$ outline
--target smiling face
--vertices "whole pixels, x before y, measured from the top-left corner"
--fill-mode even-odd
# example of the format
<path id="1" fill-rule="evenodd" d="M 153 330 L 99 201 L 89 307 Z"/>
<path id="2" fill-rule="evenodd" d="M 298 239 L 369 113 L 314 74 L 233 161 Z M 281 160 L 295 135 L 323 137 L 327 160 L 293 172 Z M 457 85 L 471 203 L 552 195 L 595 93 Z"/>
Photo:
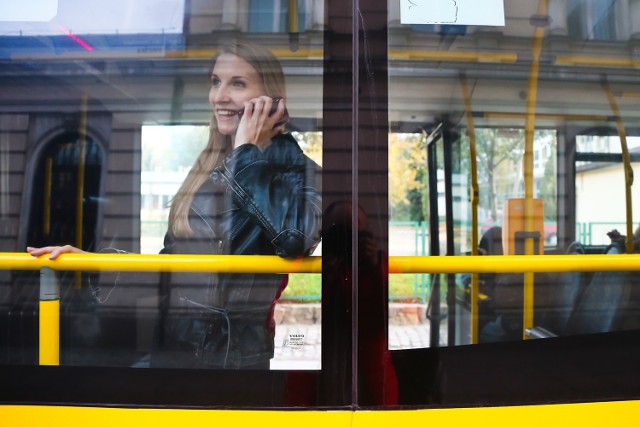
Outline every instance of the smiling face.
<path id="1" fill-rule="evenodd" d="M 244 102 L 265 94 L 263 83 L 257 71 L 246 61 L 238 56 L 228 53 L 224 53 L 218 57 L 214 66 L 211 77 L 212 84 L 209 95 L 209 102 L 212 107 L 218 130 L 221 134 L 235 136 L 240 120 L 238 113 L 244 106 Z"/>

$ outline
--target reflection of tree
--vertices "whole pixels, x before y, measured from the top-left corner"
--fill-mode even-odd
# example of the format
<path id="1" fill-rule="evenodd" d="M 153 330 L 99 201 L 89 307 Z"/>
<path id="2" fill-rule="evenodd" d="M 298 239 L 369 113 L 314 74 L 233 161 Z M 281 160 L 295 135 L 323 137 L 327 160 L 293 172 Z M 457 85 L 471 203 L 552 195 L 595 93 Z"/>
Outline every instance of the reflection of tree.
<path id="1" fill-rule="evenodd" d="M 544 173 L 540 183 L 538 196 L 543 200 L 544 206 L 544 219 L 553 221 L 557 220 L 557 181 L 556 177 L 557 173 L 556 159 L 556 155 L 550 155 L 547 159 L 545 164 Z M 555 153 L 555 144 L 550 142 L 551 153 Z"/>
<path id="2" fill-rule="evenodd" d="M 424 183 L 426 179 L 426 156 L 425 139 L 422 134 L 403 134 L 391 133 L 389 137 L 389 200 L 391 217 L 395 220 L 424 220 L 424 204 L 426 200 Z"/>
<path id="3" fill-rule="evenodd" d="M 291 132 L 291 134 L 296 140 L 305 154 L 320 166 L 322 165 L 322 132 Z"/>
<path id="4" fill-rule="evenodd" d="M 512 130 L 507 132 L 497 129 L 483 128 L 476 130 L 476 138 L 478 177 L 484 188 L 489 189 L 489 194 L 481 194 L 481 205 L 488 207 L 494 220 L 498 219 L 498 194 L 517 194 L 521 181 L 519 172 L 513 173 L 515 168 L 519 170 L 524 149 L 524 130 Z M 495 177 L 502 176 L 506 178 L 498 182 Z M 507 190 L 508 185 L 513 187 Z"/>
<path id="5" fill-rule="evenodd" d="M 498 221 L 502 203 L 508 198 L 523 196 L 523 181 L 522 162 L 524 150 L 524 129 L 516 129 L 476 128 L 477 171 L 480 190 L 480 208 L 491 215 L 494 221 Z M 402 134 L 390 133 L 389 138 L 389 201 L 391 218 L 396 221 L 423 220 L 427 202 L 426 149 L 423 134 Z M 538 181 L 536 197 L 544 199 L 545 215 L 546 219 L 556 219 L 556 193 L 555 134 L 548 130 L 537 130 L 534 135 L 535 146 L 539 148 L 543 146 L 547 147 L 546 154 L 540 159 L 545 162 L 544 175 L 536 177 Z M 462 140 L 453 144 L 452 159 L 455 174 L 459 174 L 469 180 L 469 142 L 466 133 L 462 131 Z M 439 165 L 444 160 L 439 157 Z"/>
<path id="6" fill-rule="evenodd" d="M 477 159 L 478 167 L 478 178 L 480 186 L 480 207 L 489 211 L 492 218 L 497 221 L 500 204 L 507 198 L 523 196 L 523 183 L 522 160 L 524 152 L 524 129 L 500 129 L 482 128 L 476 130 Z M 556 213 L 556 191 L 555 134 L 549 130 L 536 130 L 534 136 L 534 144 L 540 154 L 540 161 L 544 161 L 544 175 L 535 177 L 538 181 L 535 197 L 544 199 L 545 215 L 546 219 L 555 219 Z"/>

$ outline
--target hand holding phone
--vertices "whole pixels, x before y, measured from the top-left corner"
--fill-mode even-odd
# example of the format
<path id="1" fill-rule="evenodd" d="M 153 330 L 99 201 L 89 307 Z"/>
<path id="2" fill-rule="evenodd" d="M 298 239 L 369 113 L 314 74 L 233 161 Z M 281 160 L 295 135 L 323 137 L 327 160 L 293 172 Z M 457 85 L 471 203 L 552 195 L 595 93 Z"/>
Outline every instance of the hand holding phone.
<path id="1" fill-rule="evenodd" d="M 274 126 L 274 128 L 278 127 L 288 122 L 289 120 L 289 115 L 288 111 L 285 106 L 285 108 L 284 113 L 282 117 Z M 269 116 L 273 115 L 277 110 L 279 103 L 280 102 L 282 98 L 273 98 L 273 100 L 269 114 Z M 238 117 L 241 119 L 244 113 L 244 108 L 243 108 L 238 111 Z"/>

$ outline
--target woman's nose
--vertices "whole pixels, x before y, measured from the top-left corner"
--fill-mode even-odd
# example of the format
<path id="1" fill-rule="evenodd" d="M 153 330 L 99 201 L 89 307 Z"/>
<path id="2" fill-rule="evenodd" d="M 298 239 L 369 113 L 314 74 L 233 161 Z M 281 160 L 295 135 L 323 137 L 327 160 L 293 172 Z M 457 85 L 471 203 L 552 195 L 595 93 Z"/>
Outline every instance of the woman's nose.
<path id="1" fill-rule="evenodd" d="M 228 101 L 229 99 L 227 90 L 223 87 L 219 87 L 217 88 L 212 88 L 212 100 L 214 103 L 218 103 Z"/>

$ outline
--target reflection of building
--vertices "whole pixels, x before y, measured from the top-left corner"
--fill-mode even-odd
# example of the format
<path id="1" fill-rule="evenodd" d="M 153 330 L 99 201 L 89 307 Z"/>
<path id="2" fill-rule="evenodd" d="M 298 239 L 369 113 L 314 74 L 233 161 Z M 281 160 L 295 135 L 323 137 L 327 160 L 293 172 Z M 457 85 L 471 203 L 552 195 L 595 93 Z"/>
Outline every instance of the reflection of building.
<path id="1" fill-rule="evenodd" d="M 191 12 L 185 16 L 186 25 L 190 33 L 197 34 L 209 34 L 213 29 L 232 30 L 261 33 L 283 33 L 288 31 L 287 18 L 287 2 L 283 0 L 238 0 L 234 1 L 224 0 L 205 1 L 201 0 L 191 2 Z M 322 28 L 324 19 L 324 1 L 303 0 L 298 2 L 299 13 L 301 18 L 299 23 L 301 32 Z"/>
<path id="2" fill-rule="evenodd" d="M 72 131 L 86 135 L 100 151 L 103 164 L 94 187 L 100 192 L 91 199 L 98 202 L 97 238 L 133 252 L 138 250 L 140 208 L 148 202 L 140 197 L 140 137 L 142 124 L 208 123 L 210 113 L 206 97 L 208 60 L 220 41 L 245 33 L 274 50 L 284 63 L 293 127 L 304 130 L 320 130 L 323 108 L 341 110 L 334 99 L 322 99 L 324 81 L 322 68 L 325 21 L 324 1 L 297 0 L 297 33 L 289 27 L 288 4 L 285 0 L 194 0 L 182 2 L 185 19 L 171 31 L 151 33 L 117 32 L 118 24 L 103 34 L 20 35 L 14 31 L 0 37 L 0 58 L 4 58 L 0 79 L 0 250 L 14 251 L 27 244 L 26 230 L 32 201 L 26 199 L 37 190 L 30 179 L 43 162 L 42 154 L 53 140 Z M 463 71 L 474 85 L 473 105 L 477 126 L 523 127 L 526 106 L 528 65 L 531 58 L 532 17 L 536 15 L 536 2 L 521 0 L 506 1 L 506 27 L 469 26 L 454 31 L 440 26 L 413 26 L 400 24 L 400 2 L 388 0 L 387 5 L 389 72 L 388 112 L 391 130 L 431 128 L 440 122 L 445 110 L 459 115 L 464 109 L 458 78 Z M 612 2 L 565 0 L 550 0 L 536 114 L 556 114 L 537 119 L 536 126 L 562 128 L 562 114 L 581 116 L 611 114 L 598 84 L 604 68 L 592 65 L 582 67 L 571 62 L 578 54 L 585 58 L 613 57 L 622 60 L 633 59 L 640 30 L 640 0 L 624 0 Z M 619 90 L 637 91 L 637 75 L 630 72 L 620 74 L 615 86 Z M 623 113 L 632 119 L 638 116 L 635 99 L 629 97 L 618 99 Z M 536 150 L 535 177 L 541 177 L 549 154 Z M 167 195 L 163 193 L 150 203 L 165 204 Z M 584 40 L 608 41 L 604 44 L 584 44 Z M 79 43 L 80 39 L 94 48 L 91 52 Z M 559 140 L 571 140 L 567 135 L 558 134 Z M 501 114 L 513 117 L 505 122 Z M 325 154 L 329 162 L 333 153 Z"/>
<path id="3" fill-rule="evenodd" d="M 210 113 L 207 97 L 209 86 L 207 78 L 209 59 L 222 40 L 235 37 L 242 32 L 255 33 L 256 40 L 280 53 L 287 78 L 292 127 L 304 130 L 318 130 L 322 108 L 322 73 L 317 60 L 322 57 L 322 31 L 324 2 L 298 1 L 298 35 L 294 46 L 288 30 L 287 1 L 191 1 L 185 10 L 183 32 L 141 34 L 129 29 L 121 34 L 117 31 L 124 21 L 115 22 L 107 34 L 80 34 L 52 35 L 50 26 L 43 25 L 45 33 L 19 36 L 19 32 L 4 32 L 9 36 L 0 36 L 0 58 L 12 58 L 9 66 L 3 66 L 0 76 L 0 175 L 2 183 L 0 199 L 0 251 L 14 251 L 31 244 L 76 242 L 72 228 L 66 241 L 52 241 L 43 235 L 36 243 L 25 234 L 33 202 L 25 196 L 41 192 L 30 178 L 47 162 L 43 156 L 50 144 L 62 135 L 75 132 L 92 141 L 101 154 L 101 173 L 93 176 L 92 188 L 97 188 L 99 194 L 84 194 L 83 199 L 97 201 L 97 240 L 136 253 L 139 249 L 141 207 L 166 204 L 175 193 L 175 185 L 168 182 L 149 184 L 141 197 L 140 154 L 141 127 L 145 124 L 209 123 Z M 292 52 L 296 48 L 303 52 L 301 60 L 295 59 Z M 72 196 L 78 188 L 64 187 Z"/>

